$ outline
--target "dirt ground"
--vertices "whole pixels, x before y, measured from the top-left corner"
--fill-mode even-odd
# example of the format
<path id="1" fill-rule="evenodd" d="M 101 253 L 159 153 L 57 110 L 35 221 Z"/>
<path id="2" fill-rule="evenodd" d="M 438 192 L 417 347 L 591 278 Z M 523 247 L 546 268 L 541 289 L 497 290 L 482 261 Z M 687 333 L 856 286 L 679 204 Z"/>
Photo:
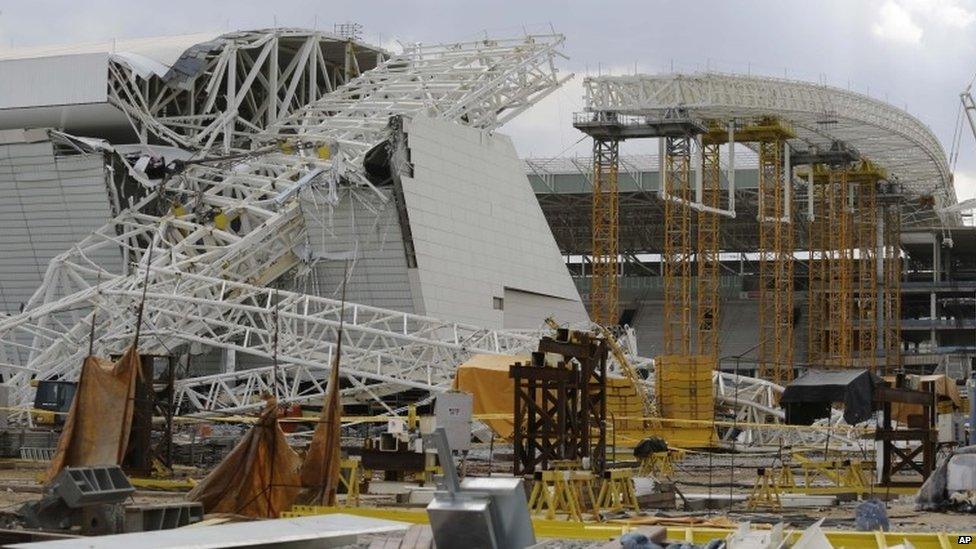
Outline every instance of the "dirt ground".
<path id="1" fill-rule="evenodd" d="M 663 511 L 648 509 L 643 514 L 677 517 L 691 516 L 704 518 L 725 517 L 733 521 L 771 524 L 782 521 L 793 527 L 805 527 L 822 518 L 826 519 L 824 526 L 830 529 L 854 529 L 854 509 L 858 502 L 854 499 L 818 507 L 788 508 L 778 511 L 748 511 L 742 498 L 751 491 L 758 467 L 775 467 L 778 457 L 773 455 L 749 456 L 726 454 L 692 454 L 677 464 L 672 480 L 681 492 L 691 498 L 712 495 L 722 499 L 709 510 L 684 511 L 679 497 L 678 509 Z M 892 531 L 941 531 L 963 533 L 976 531 L 976 516 L 950 513 L 921 512 L 914 510 L 914 497 L 910 495 L 892 497 L 886 504 Z M 18 461 L 0 461 L 0 516 L 10 519 L 23 503 L 40 498 L 42 490 L 37 478 L 45 469 L 45 464 Z M 488 474 L 503 475 L 511 473 L 511 454 L 508 448 L 496 445 L 493 457 L 489 460 L 487 448 L 478 448 L 471 453 L 462 468 L 468 475 L 481 476 Z M 184 493 L 138 490 L 134 497 L 135 503 L 158 503 L 182 501 Z M 365 506 L 382 506 L 395 504 L 391 496 L 363 495 L 362 499 Z M 621 466 L 628 456 L 619 455 Z M 195 476 L 200 479 L 205 472 L 200 471 Z M 729 507 L 730 493 L 734 500 Z"/>

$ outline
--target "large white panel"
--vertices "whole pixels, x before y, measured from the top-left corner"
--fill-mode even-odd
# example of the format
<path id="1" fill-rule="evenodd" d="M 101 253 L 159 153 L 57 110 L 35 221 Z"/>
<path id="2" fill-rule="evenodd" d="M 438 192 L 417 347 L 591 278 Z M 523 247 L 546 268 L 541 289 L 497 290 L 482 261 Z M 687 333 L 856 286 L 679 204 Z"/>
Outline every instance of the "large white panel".
<path id="1" fill-rule="evenodd" d="M 493 297 L 504 298 L 506 288 L 562 299 L 558 308 L 540 303 L 539 317 L 555 314 L 560 321 L 583 322 L 587 317 L 551 232 L 509 139 L 452 123 L 425 118 L 415 118 L 405 124 L 414 178 L 403 178 L 403 188 L 417 257 L 419 282 L 426 315 L 492 327 L 502 327 L 506 323 L 504 312 L 493 307 Z"/>
<path id="2" fill-rule="evenodd" d="M 0 61 L 0 109 L 10 109 L 30 107 L 96 103 L 107 102 L 108 53 L 92 53 L 87 54 L 48 57 L 35 59 L 16 59 Z"/>
<path id="3" fill-rule="evenodd" d="M 0 312 L 16 312 L 27 301 L 39 285 L 50 260 L 108 221 L 111 215 L 106 193 L 104 160 L 100 154 L 65 156 L 55 156 L 51 142 L 11 144 L 0 146 Z M 119 270 L 121 263 L 121 253 L 106 248 L 90 258 L 111 270 Z"/>
<path id="4" fill-rule="evenodd" d="M 504 288 L 504 299 L 502 303 L 504 320 L 503 329 L 536 329 L 543 328 L 546 318 L 550 316 L 557 318 L 577 317 L 579 302 L 557 297 L 532 293 L 509 288 Z"/>
<path id="5" fill-rule="evenodd" d="M 347 263 L 352 270 L 347 286 L 347 301 L 413 313 L 415 309 L 408 276 L 408 267 L 395 207 L 392 197 L 384 202 L 371 191 L 362 189 L 345 189 L 340 192 L 340 203 L 330 210 L 320 197 L 304 196 L 302 209 L 304 213 L 313 254 L 323 258 L 317 262 L 307 280 L 296 280 L 292 283 L 295 290 L 327 297 L 337 297 Z"/>

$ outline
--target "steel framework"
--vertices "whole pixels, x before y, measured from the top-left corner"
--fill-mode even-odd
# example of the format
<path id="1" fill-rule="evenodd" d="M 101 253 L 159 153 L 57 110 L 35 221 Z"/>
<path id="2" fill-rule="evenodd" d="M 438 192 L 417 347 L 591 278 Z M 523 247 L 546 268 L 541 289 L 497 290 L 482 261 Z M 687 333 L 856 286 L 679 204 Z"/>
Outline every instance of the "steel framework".
<path id="1" fill-rule="evenodd" d="M 864 95 L 819 84 L 767 77 L 708 73 L 690 75 L 678 74 L 607 76 L 585 79 L 585 104 L 609 112 L 638 115 L 645 112 L 680 107 L 699 119 L 727 121 L 735 119 L 746 120 L 769 116 L 789 122 L 797 133 L 790 140 L 794 150 L 812 148 L 827 149 L 835 142 L 846 143 L 887 172 L 890 177 L 902 181 L 908 194 L 934 197 L 933 203 L 904 209 L 905 223 L 920 224 L 937 220 L 938 209 L 957 203 L 945 152 L 936 136 L 916 118 L 903 110 Z"/>
<path id="2" fill-rule="evenodd" d="M 829 215 L 825 228 L 830 234 L 830 249 L 828 305 L 829 310 L 827 328 L 829 332 L 827 349 L 828 365 L 844 367 L 851 365 L 853 353 L 854 319 L 854 287 L 854 259 L 853 218 L 851 200 L 851 189 L 846 168 L 830 169 L 828 176 Z"/>
<path id="3" fill-rule="evenodd" d="M 793 372 L 793 277 L 794 241 L 789 188 L 792 184 L 788 162 L 784 156 L 788 154 L 784 134 L 777 139 L 765 140 L 758 142 L 759 153 L 759 317 L 758 376 L 780 384 L 791 381 Z"/>
<path id="4" fill-rule="evenodd" d="M 885 302 L 889 297 L 879 291 L 879 284 L 884 282 L 885 257 L 894 251 L 886 248 L 884 238 L 884 212 L 878 209 L 877 190 L 886 175 L 868 160 L 862 160 L 852 165 L 841 163 L 830 166 L 819 164 L 811 166 L 807 180 L 817 188 L 811 204 L 815 217 L 810 224 L 811 253 L 809 267 L 810 291 L 808 295 L 810 315 L 809 362 L 832 367 L 863 367 L 876 370 L 880 353 L 887 348 L 884 344 Z"/>
<path id="5" fill-rule="evenodd" d="M 664 169 L 662 173 L 662 188 L 665 195 L 664 210 L 665 238 L 663 260 L 664 312 L 664 355 L 688 355 L 691 351 L 691 270 L 692 256 L 691 213 L 688 205 L 691 198 L 691 171 L 692 137 L 664 137 Z"/>
<path id="6" fill-rule="evenodd" d="M 182 91 L 167 91 L 120 58 L 113 58 L 111 98 L 129 115 L 143 140 L 163 140 L 197 153 L 165 179 L 151 179 L 134 165 L 127 165 L 125 187 L 137 189 L 117 202 L 126 206 L 108 223 L 51 262 L 38 289 L 20 314 L 0 316 L 0 366 L 15 406 L 26 407 L 32 400 L 32 378 L 74 378 L 90 343 L 97 354 L 117 353 L 130 342 L 136 328 L 136 309 L 143 304 L 142 352 L 170 356 L 194 344 L 276 360 L 277 367 L 256 368 L 175 381 L 174 405 L 184 413 L 223 413 L 258 409 L 262 392 L 276 393 L 280 403 L 322 399 L 341 320 L 345 400 L 384 402 L 383 396 L 408 389 L 436 392 L 448 389 L 456 366 L 475 353 L 516 354 L 532 350 L 538 335 L 483 328 L 313 296 L 276 287 L 284 275 L 306 273 L 315 260 L 308 248 L 307 218 L 298 197 L 314 192 L 332 207 L 339 199 L 338 187 L 386 201 L 363 172 L 366 153 L 389 138 L 399 116 L 426 115 L 492 131 L 562 84 L 554 65 L 564 38 L 558 35 L 411 47 L 367 70 L 361 54 L 373 56 L 380 51 L 338 41 L 343 61 L 330 66 L 323 53 L 332 40 L 317 32 L 270 32 L 228 37 L 196 50 L 204 68 L 181 76 Z M 775 385 L 765 381 L 715 372 L 720 400 L 732 414 L 776 424 Z M 123 259 L 117 269 L 92 260 L 102 249 L 118 250 Z M 79 139 L 74 146 L 114 154 L 110 146 Z M 631 356 L 631 364 L 648 370 L 651 361 Z M 763 433 L 746 430 L 748 440 L 760 440 Z M 281 70 L 281 56 L 288 50 L 293 56 Z M 269 70 L 277 55 L 280 71 Z"/>
<path id="7" fill-rule="evenodd" d="M 815 366 L 823 366 L 827 347 L 827 319 L 829 315 L 828 280 L 831 255 L 829 244 L 830 233 L 827 229 L 827 221 L 830 208 L 828 186 L 823 184 L 816 184 L 812 175 L 808 180 L 808 191 L 812 196 L 808 198 L 812 203 L 808 228 L 808 290 L 807 294 L 808 322 L 808 343 L 807 362 Z"/>
<path id="8" fill-rule="evenodd" d="M 232 32 L 191 48 L 168 70 L 164 67 L 145 67 L 145 59 L 115 53 L 109 63 L 109 99 L 127 115 L 141 138 L 145 141 L 150 135 L 186 150 L 205 150 L 217 145 L 227 151 L 234 147 L 247 147 L 254 135 L 295 111 L 312 103 L 380 63 L 389 53 L 356 40 L 317 31 L 284 28 L 280 29 Z"/>
<path id="9" fill-rule="evenodd" d="M 281 402 L 301 398 L 324 377 L 330 364 L 329 305 L 309 296 L 269 291 L 267 286 L 287 273 L 308 268 L 307 237 L 298 194 L 318 191 L 334 204 L 338 184 L 375 192 L 361 166 L 366 152 L 389 136 L 390 117 L 424 114 L 491 131 L 557 87 L 564 80 L 557 76 L 554 62 L 563 39 L 559 34 L 518 39 L 410 47 L 254 135 L 252 148 L 230 157 L 211 159 L 203 154 L 173 177 L 160 183 L 130 169 L 146 191 L 109 223 L 51 262 L 41 285 L 21 314 L 0 319 L 0 365 L 13 389 L 12 401 L 22 405 L 31 402 L 31 377 L 74 377 L 91 333 L 97 353 L 118 352 L 134 333 L 134 305 L 146 291 L 144 352 L 166 355 L 183 344 L 198 343 L 268 357 L 269 311 L 299 307 L 292 327 L 282 320 L 278 362 L 286 380 L 271 381 L 271 371 L 232 372 L 199 380 L 181 380 L 177 391 L 192 410 L 252 407 L 254 390 L 284 386 Z M 434 370 L 446 371 L 479 347 L 490 352 L 521 349 L 502 342 L 521 340 L 488 330 L 486 337 L 497 345 L 470 345 L 460 327 L 380 309 L 375 316 L 402 322 L 364 327 L 369 337 L 343 345 L 343 365 L 350 364 L 349 377 L 359 394 L 372 399 L 401 387 L 437 388 L 445 381 Z M 90 260 L 94 251 L 106 247 L 122 251 L 122 271 L 115 272 Z M 427 336 L 413 340 L 419 328 Z M 437 351 L 453 346 L 459 353 Z M 355 364 L 371 365 L 360 371 Z"/>
<path id="10" fill-rule="evenodd" d="M 697 252 L 696 259 L 698 268 L 696 294 L 697 303 L 696 312 L 697 342 L 698 354 L 719 358 L 720 302 L 720 214 L 708 211 L 699 211 L 697 215 Z M 721 184 L 720 143 L 702 143 L 702 183 L 703 205 L 717 210 L 720 204 Z"/>
<path id="11" fill-rule="evenodd" d="M 875 371 L 879 354 L 878 341 L 878 265 L 877 261 L 880 242 L 878 228 L 876 192 L 878 180 L 870 176 L 858 180 L 855 185 L 856 193 L 856 215 L 858 256 L 857 261 L 857 329 L 856 333 L 858 366 Z"/>
<path id="12" fill-rule="evenodd" d="M 591 260 L 590 313 L 593 321 L 603 326 L 612 326 L 617 325 L 619 300 L 618 293 L 619 196 L 618 187 L 619 146 L 617 139 L 599 139 L 595 138 L 593 142 L 593 171 L 592 216 L 591 227 L 592 235 Z"/>
<path id="13" fill-rule="evenodd" d="M 886 374 L 900 371 L 902 365 L 901 352 L 901 280 L 902 276 L 901 257 L 901 222 L 902 218 L 900 202 L 897 198 L 881 208 L 881 219 L 884 224 L 883 231 L 884 245 L 883 268 L 883 317 L 885 360 Z"/>

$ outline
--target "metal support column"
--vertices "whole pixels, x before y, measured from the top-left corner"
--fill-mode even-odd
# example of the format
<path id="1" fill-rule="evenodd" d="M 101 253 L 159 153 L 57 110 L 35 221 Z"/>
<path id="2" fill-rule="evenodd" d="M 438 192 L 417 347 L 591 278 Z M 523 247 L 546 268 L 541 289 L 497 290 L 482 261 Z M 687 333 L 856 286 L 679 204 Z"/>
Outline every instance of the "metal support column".
<path id="1" fill-rule="evenodd" d="M 697 258 L 698 273 L 696 293 L 697 301 L 696 317 L 698 354 L 718 358 L 719 331 L 720 279 L 720 215 L 709 211 L 698 211 Z M 702 205 L 718 209 L 720 200 L 721 188 L 720 144 L 705 143 L 702 147 Z"/>
<path id="2" fill-rule="evenodd" d="M 688 205 L 691 198 L 691 165 L 692 137 L 665 137 L 664 141 L 663 170 L 663 191 L 668 198 L 664 203 L 664 222 L 665 238 L 663 259 L 664 281 L 664 354 L 671 355 L 690 355 L 691 327 L 691 212 Z"/>
<path id="3" fill-rule="evenodd" d="M 785 153 L 786 143 L 784 138 L 759 141 L 759 322 L 758 373 L 760 377 L 782 385 L 792 379 L 793 361 L 793 254 L 794 240 L 787 186 L 792 184 L 788 172 L 789 165 Z"/>
<path id="4" fill-rule="evenodd" d="M 857 324 L 856 337 L 858 366 L 875 372 L 877 365 L 877 287 L 878 283 L 876 266 L 877 218 L 876 190 L 877 180 L 869 177 L 859 180 L 856 185 L 857 238 L 858 252 L 857 264 L 858 268 L 857 279 Z"/>
<path id="5" fill-rule="evenodd" d="M 901 207 L 896 203 L 887 206 L 885 210 L 884 237 L 885 246 L 884 257 L 884 291 L 885 295 L 884 304 L 884 337 L 886 374 L 898 372 L 901 368 L 901 258 Z"/>
<path id="6" fill-rule="evenodd" d="M 827 365 L 837 367 L 847 367 L 851 364 L 853 349 L 853 220 L 850 204 L 850 186 L 848 182 L 848 171 L 844 169 L 831 169 L 828 176 L 827 191 L 829 195 L 829 218 L 825 228 L 828 232 L 829 267 L 828 316 L 827 326 L 828 330 Z"/>
<path id="7" fill-rule="evenodd" d="M 827 344 L 826 329 L 826 321 L 829 303 L 827 298 L 830 249 L 828 244 L 829 234 L 828 228 L 829 196 L 827 185 L 814 185 L 812 166 L 808 177 L 809 207 L 808 245 L 809 249 L 808 268 L 808 344 L 807 363 L 817 366 L 823 366 Z"/>
<path id="8" fill-rule="evenodd" d="M 592 236 L 590 303 L 590 314 L 594 322 L 604 326 L 614 326 L 618 321 L 618 236 L 619 232 L 618 221 L 619 210 L 618 173 L 619 162 L 618 141 L 614 139 L 594 139 L 593 150 Z"/>

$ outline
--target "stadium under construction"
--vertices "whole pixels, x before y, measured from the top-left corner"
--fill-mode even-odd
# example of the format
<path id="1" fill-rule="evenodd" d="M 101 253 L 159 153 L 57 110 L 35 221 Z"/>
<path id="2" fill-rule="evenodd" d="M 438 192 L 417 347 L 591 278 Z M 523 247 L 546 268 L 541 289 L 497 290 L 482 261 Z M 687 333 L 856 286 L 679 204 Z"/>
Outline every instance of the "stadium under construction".
<path id="1" fill-rule="evenodd" d="M 408 46 L 395 53 L 367 43 L 350 23 L 331 32 L 283 27 L 0 51 L 0 455 L 15 474 L 0 483 L 9 493 L 0 542 L 23 548 L 91 544 L 182 547 L 206 538 L 215 547 L 265 546 L 391 547 L 651 547 L 671 542 L 752 547 L 947 547 L 970 536 L 976 488 L 973 441 L 976 340 L 976 202 L 958 202 L 946 151 L 924 122 L 883 101 L 819 83 L 708 72 L 586 77 L 584 110 L 554 123 L 576 128 L 592 155 L 522 159 L 503 126 L 569 81 L 559 33 Z M 976 105 L 966 90 L 961 113 L 976 121 Z"/>

